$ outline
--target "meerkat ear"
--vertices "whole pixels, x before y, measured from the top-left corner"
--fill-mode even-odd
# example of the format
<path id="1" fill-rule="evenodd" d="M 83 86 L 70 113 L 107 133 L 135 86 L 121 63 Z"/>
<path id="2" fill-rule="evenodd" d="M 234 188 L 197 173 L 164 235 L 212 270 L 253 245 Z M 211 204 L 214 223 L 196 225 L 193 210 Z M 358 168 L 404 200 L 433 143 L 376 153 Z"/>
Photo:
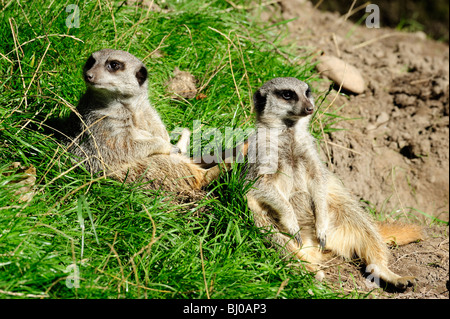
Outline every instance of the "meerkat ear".
<path id="1" fill-rule="evenodd" d="M 84 69 L 86 71 L 90 70 L 94 65 L 96 61 L 93 57 L 92 54 L 88 59 L 85 64 Z"/>
<path id="2" fill-rule="evenodd" d="M 148 73 L 146 68 L 143 65 L 136 74 L 136 77 L 140 86 L 146 81 Z"/>
<path id="3" fill-rule="evenodd" d="M 263 95 L 261 91 L 262 90 L 257 90 L 253 97 L 254 107 L 254 108 L 257 113 L 259 113 L 263 112 L 264 109 L 266 104 L 267 99 L 265 94 Z"/>

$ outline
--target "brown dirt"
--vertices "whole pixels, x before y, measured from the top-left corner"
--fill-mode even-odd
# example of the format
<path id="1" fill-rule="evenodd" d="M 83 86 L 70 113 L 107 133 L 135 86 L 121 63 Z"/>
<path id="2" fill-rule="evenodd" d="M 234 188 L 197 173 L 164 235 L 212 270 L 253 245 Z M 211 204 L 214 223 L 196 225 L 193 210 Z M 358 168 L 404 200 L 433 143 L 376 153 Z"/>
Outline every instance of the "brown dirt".
<path id="1" fill-rule="evenodd" d="M 426 228 L 429 237 L 424 241 L 392 249 L 392 269 L 400 274 L 417 276 L 418 285 L 402 294 L 385 292 L 373 295 L 383 298 L 448 298 L 449 273 L 448 226 L 430 226 L 432 220 L 424 214 L 449 222 L 449 49 L 447 44 L 427 39 L 423 33 L 405 33 L 386 28 L 372 29 L 366 28 L 364 22 L 358 26 L 336 13 L 317 11 L 310 2 L 302 0 L 283 0 L 265 8 L 262 18 L 274 22 L 284 19 L 298 18 L 287 24 L 290 34 L 287 41 L 297 43 L 299 56 L 311 53 L 334 55 L 355 66 L 362 73 L 367 87 L 362 95 L 338 94 L 336 86 L 327 99 L 331 101 L 336 97 L 329 110 L 340 108 L 339 115 L 356 120 L 339 122 L 338 126 L 346 129 L 324 136 L 323 152 L 330 168 L 356 196 L 369 202 L 371 207 L 384 216 L 399 217 L 405 216 Z M 365 281 L 355 265 L 346 264 L 328 269 L 331 281 L 337 282 L 339 277 L 344 291 L 357 288 L 368 291 Z M 315 86 L 318 92 L 327 91 L 331 81 L 326 80 Z"/>

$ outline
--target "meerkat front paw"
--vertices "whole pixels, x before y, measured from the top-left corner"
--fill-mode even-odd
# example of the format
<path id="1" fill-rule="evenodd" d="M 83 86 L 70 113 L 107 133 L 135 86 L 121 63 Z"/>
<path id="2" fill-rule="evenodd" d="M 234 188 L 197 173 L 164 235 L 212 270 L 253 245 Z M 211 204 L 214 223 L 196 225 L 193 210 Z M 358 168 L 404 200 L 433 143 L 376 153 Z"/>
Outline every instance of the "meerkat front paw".
<path id="1" fill-rule="evenodd" d="M 292 208 L 289 203 L 286 203 L 287 206 L 285 210 L 281 215 L 280 224 L 281 228 L 279 229 L 282 229 L 290 235 L 301 248 L 302 244 L 302 240 L 300 234 L 300 228 L 295 214 Z"/>
<path id="2" fill-rule="evenodd" d="M 183 128 L 181 135 L 181 138 L 189 138 L 191 134 L 191 131 L 187 128 Z"/>
<path id="3" fill-rule="evenodd" d="M 185 128 L 182 131 L 181 136 L 179 140 L 176 145 L 176 147 L 178 147 L 180 153 L 184 155 L 186 155 L 189 149 L 190 137 L 191 133 L 189 129 Z"/>
<path id="4" fill-rule="evenodd" d="M 303 246 L 302 245 L 302 240 L 300 232 L 300 228 L 298 227 L 291 227 L 289 230 L 289 234 L 292 235 L 293 238 L 299 247 Z"/>
<path id="5" fill-rule="evenodd" d="M 294 240 L 295 239 L 298 246 L 301 247 L 303 246 L 302 239 L 300 235 L 300 232 L 299 232 L 294 236 Z"/>
<path id="6" fill-rule="evenodd" d="M 326 241 L 326 234 L 319 234 L 318 232 L 318 237 L 317 235 L 319 242 L 319 249 L 323 251 L 324 249 L 325 251 Z"/>

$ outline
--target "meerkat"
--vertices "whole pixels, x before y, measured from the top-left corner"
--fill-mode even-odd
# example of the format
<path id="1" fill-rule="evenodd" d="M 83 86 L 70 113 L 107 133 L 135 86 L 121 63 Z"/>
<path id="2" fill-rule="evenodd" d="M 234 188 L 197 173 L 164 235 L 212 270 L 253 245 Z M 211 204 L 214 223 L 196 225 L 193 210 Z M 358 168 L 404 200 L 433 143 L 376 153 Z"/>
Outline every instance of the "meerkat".
<path id="1" fill-rule="evenodd" d="M 114 178 L 131 182 L 138 180 L 144 181 L 149 188 L 161 187 L 173 191 L 190 191 L 202 188 L 219 176 L 221 168 L 216 165 L 207 169 L 196 164 L 186 155 L 189 142 L 190 130 L 184 129 L 179 142 L 175 146 L 171 144 L 167 130 L 157 111 L 150 103 L 148 95 L 148 71 L 140 60 L 128 52 L 109 49 L 94 52 L 88 59 L 82 71 L 87 88 L 75 111 L 71 113 L 67 124 L 70 138 L 68 145 L 69 151 L 85 162 L 87 169 L 94 174 L 102 170 Z"/>
<path id="2" fill-rule="evenodd" d="M 380 223 L 375 222 L 349 193 L 338 178 L 333 175 L 320 160 L 313 136 L 308 131 L 309 123 L 315 108 L 310 88 L 307 84 L 295 78 L 275 78 L 265 83 L 254 95 L 254 110 L 256 114 L 256 133 L 249 139 L 247 180 L 256 181 L 247 195 L 248 205 L 253 214 L 255 223 L 261 230 L 270 232 L 270 238 L 285 251 L 306 262 L 306 269 L 317 272 L 324 255 L 324 249 L 349 259 L 356 255 L 382 280 L 401 290 L 414 283 L 414 277 L 407 276 L 402 277 L 392 272 L 388 266 L 389 253 L 387 243 L 393 241 L 399 245 L 422 239 L 420 226 Z"/>

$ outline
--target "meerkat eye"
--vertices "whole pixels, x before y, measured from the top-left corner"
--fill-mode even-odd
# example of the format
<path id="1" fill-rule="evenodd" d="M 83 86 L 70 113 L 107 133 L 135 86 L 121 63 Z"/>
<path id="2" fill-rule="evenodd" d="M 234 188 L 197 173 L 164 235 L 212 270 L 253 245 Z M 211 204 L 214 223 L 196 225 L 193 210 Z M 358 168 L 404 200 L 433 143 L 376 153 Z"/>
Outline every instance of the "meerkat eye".
<path id="1" fill-rule="evenodd" d="M 112 60 L 114 61 L 108 61 L 106 66 L 109 72 L 114 72 L 120 69 L 123 69 L 123 63 L 122 63 L 118 61 Z"/>
<path id="2" fill-rule="evenodd" d="M 296 97 L 296 93 L 290 90 L 283 90 L 279 92 L 279 95 L 285 100 L 290 100 L 295 98 Z"/>

